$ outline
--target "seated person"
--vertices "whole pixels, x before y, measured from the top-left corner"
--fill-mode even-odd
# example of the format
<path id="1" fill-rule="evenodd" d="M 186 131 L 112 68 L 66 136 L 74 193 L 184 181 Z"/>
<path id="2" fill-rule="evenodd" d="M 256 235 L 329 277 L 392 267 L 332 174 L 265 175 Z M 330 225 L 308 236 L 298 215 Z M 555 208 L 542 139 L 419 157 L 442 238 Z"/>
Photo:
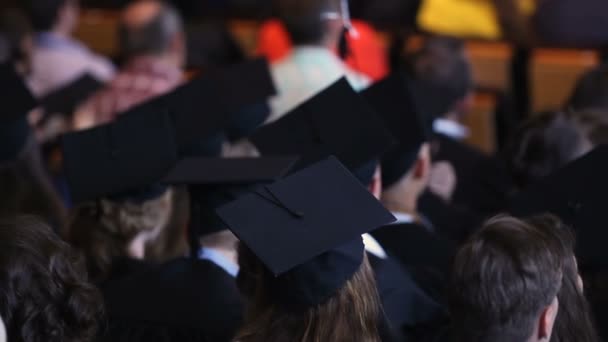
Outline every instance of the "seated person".
<path id="1" fill-rule="evenodd" d="M 120 29 L 120 39 L 121 52 L 127 63 L 105 88 L 96 93 L 77 110 L 74 116 L 74 129 L 81 129 L 88 128 L 112 121 L 121 113 L 160 95 L 168 93 L 176 88 L 182 81 L 182 70 L 186 57 L 185 39 L 181 19 L 177 11 L 170 6 L 160 1 L 154 0 L 148 0 L 133 3 L 124 10 L 121 18 Z"/>
<path id="2" fill-rule="evenodd" d="M 510 217 L 498 217 L 487 222 L 460 250 L 455 260 L 451 285 L 450 306 L 453 322 L 452 336 L 455 341 L 499 342 L 504 341 L 550 341 L 560 306 L 558 296 L 563 280 L 563 263 L 565 252 L 560 242 L 537 230 L 533 222 L 523 221 Z"/>
<path id="3" fill-rule="evenodd" d="M 63 342 L 68 341 L 91 342 L 96 341 L 96 335 L 102 319 L 103 304 L 99 292 L 87 279 L 87 274 L 83 262 L 75 252 L 53 232 L 49 226 L 34 217 L 19 217 L 12 219 L 1 219 L 0 224 L 0 290 L 0 315 L 4 321 L 10 341 L 22 341 L 27 342 L 42 341 Z"/>
<path id="4" fill-rule="evenodd" d="M 34 41 L 34 48 L 32 58 L 32 71 L 29 77 L 29 83 L 35 95 L 41 97 L 70 83 L 85 73 L 89 73 L 100 81 L 108 81 L 114 76 L 114 67 L 107 59 L 95 54 L 72 37 L 77 25 L 79 10 L 78 0 L 26 0 L 24 5 L 27 13 L 37 34 Z"/>
<path id="5" fill-rule="evenodd" d="M 270 342 L 312 340 L 325 341 L 380 341 L 378 330 L 380 324 L 381 308 L 373 272 L 368 260 L 361 234 L 394 219 L 335 158 L 328 158 L 266 187 L 267 191 L 258 190 L 218 209 L 217 214 L 241 240 L 238 254 L 240 270 L 237 282 L 241 291 L 247 300 L 245 322 L 236 336 L 235 341 L 263 341 Z M 348 215 L 331 216 L 346 208 L 355 209 Z M 265 235 L 274 239 L 260 238 L 260 229 L 266 229 Z"/>
<path id="6" fill-rule="evenodd" d="M 550 216 L 539 216 L 524 220 L 503 216 L 492 219 L 461 248 L 455 262 L 450 302 L 453 318 L 452 336 L 459 341 L 567 341 L 571 338 L 583 341 L 598 341 L 587 303 L 582 294 L 582 283 L 578 274 L 573 249 L 572 235 L 559 221 Z"/>
<path id="7" fill-rule="evenodd" d="M 369 79 L 365 76 L 352 70 L 334 54 L 344 30 L 344 20 L 348 14 L 343 13 L 337 1 L 329 0 L 313 0 L 304 2 L 296 0 L 279 1 L 279 18 L 285 26 L 294 47 L 289 55 L 272 65 L 272 74 L 278 95 L 270 100 L 271 112 L 267 122 L 275 121 L 306 100 L 342 77 L 346 76 L 352 87 L 356 90 L 361 90 L 369 85 Z"/>
<path id="8" fill-rule="evenodd" d="M 364 74 L 372 80 L 377 81 L 388 75 L 388 57 L 386 49 L 382 46 L 377 32 L 368 24 L 360 20 L 353 20 L 353 33 L 346 33 L 346 41 L 340 44 L 346 44 L 346 52 L 345 61 L 348 66 L 354 70 Z M 271 19 L 263 23 L 259 33 L 257 50 L 257 54 L 264 56 L 272 62 L 277 62 L 288 56 L 292 48 L 292 43 L 288 33 L 280 20 L 275 19 Z"/>
<path id="9" fill-rule="evenodd" d="M 469 136 L 468 128 L 460 123 L 471 108 L 474 86 L 471 67 L 464 50 L 463 43 L 459 40 L 447 38 L 429 38 L 422 47 L 411 59 L 410 68 L 411 74 L 421 89 L 415 96 L 419 108 L 433 129 L 432 141 L 433 169 L 431 173 L 430 191 L 434 193 L 461 210 L 469 212 L 473 215 L 494 215 L 506 205 L 507 195 L 511 189 L 510 179 L 504 167 L 497 158 L 492 157 L 477 149 L 466 144 L 463 140 Z M 453 191 L 449 197 L 437 190 L 436 183 L 441 183 L 445 173 L 442 169 L 447 165 L 453 168 L 456 180 Z"/>
<path id="10" fill-rule="evenodd" d="M 512 138 L 508 153 L 508 159 L 509 169 L 518 187 L 523 188 L 536 182 L 551 174 L 555 171 L 592 150 L 594 146 L 607 142 L 605 133 L 608 128 L 604 113 L 589 110 L 581 112 L 548 112 L 534 117 L 527 121 Z"/>

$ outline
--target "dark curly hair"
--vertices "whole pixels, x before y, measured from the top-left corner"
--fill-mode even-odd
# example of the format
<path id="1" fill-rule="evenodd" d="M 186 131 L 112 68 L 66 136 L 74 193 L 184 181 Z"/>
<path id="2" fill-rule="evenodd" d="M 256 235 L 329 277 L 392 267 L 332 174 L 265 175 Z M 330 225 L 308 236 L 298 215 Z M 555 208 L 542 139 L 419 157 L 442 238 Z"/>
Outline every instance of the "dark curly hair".
<path id="1" fill-rule="evenodd" d="M 26 216 L 0 220 L 0 313 L 5 323 L 10 342 L 84 342 L 93 341 L 97 333 L 98 323 L 102 314 L 102 300 L 98 290 L 88 282 L 84 265 L 80 257 L 43 222 L 31 216 Z"/>

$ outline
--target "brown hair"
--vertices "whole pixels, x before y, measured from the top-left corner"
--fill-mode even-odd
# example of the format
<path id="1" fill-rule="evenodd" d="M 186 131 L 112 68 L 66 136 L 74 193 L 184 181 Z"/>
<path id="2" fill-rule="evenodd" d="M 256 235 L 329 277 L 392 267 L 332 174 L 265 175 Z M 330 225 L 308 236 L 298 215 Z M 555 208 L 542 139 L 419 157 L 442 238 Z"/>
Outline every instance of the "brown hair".
<path id="1" fill-rule="evenodd" d="M 250 300 L 245 322 L 234 341 L 245 342 L 280 342 L 284 341 L 305 342 L 323 342 L 327 341 L 342 342 L 360 341 L 365 342 L 379 342 L 378 329 L 378 319 L 380 315 L 380 304 L 373 272 L 366 256 L 360 268 L 346 284 L 331 298 L 327 302 L 302 312 L 291 312 L 273 303 L 272 296 L 267 285 L 273 279 L 273 275 L 264 267 L 256 256 L 247 248 L 243 244 L 239 244 L 239 263 L 241 267 L 238 280 L 239 288 Z"/>
<path id="2" fill-rule="evenodd" d="M 86 342 L 94 340 L 103 305 L 97 289 L 87 281 L 86 271 L 81 258 L 46 225 L 34 217 L 21 217 L 14 219 L 0 219 L 0 313 L 6 325 L 8 335 L 13 342 Z"/>
<path id="3" fill-rule="evenodd" d="M 100 281 L 106 278 L 111 270 L 112 263 L 118 258 L 128 257 L 127 249 L 132 240 L 141 233 L 164 229 L 168 222 L 171 214 L 172 191 L 168 190 L 159 198 L 142 203 L 124 202 L 118 202 L 102 199 L 95 203 L 86 204 L 78 208 L 71 223 L 68 235 L 69 242 L 86 256 L 88 268 L 95 281 Z"/>
<path id="4" fill-rule="evenodd" d="M 534 221 L 522 220 L 507 216 L 500 216 L 490 220 L 461 248 L 455 260 L 451 285 L 450 307 L 453 318 L 453 329 L 457 341 L 478 342 L 490 342 L 525 341 L 532 335 L 535 323 L 543 309 L 549 306 L 556 297 L 562 285 L 564 255 L 568 255 L 561 244 L 534 226 Z"/>

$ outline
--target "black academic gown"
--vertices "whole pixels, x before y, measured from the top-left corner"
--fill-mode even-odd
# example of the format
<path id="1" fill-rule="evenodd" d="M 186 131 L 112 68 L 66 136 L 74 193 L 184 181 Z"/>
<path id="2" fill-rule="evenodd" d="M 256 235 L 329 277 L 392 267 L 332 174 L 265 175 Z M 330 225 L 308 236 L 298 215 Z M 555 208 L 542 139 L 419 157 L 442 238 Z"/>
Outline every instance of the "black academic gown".
<path id="1" fill-rule="evenodd" d="M 108 325 L 104 332 L 103 341 L 159 342 L 178 341 L 227 342 L 231 340 L 242 322 L 243 304 L 234 278 L 210 261 L 181 258 L 140 274 L 113 283 L 103 289 L 107 307 Z"/>
<path id="2" fill-rule="evenodd" d="M 454 204 L 479 215 L 492 215 L 504 209 L 508 203 L 510 194 L 513 189 L 512 181 L 504 167 L 499 160 L 461 142 L 441 134 L 435 134 L 434 145 L 433 161 L 447 161 L 454 167 L 457 179 L 456 187 L 452 199 Z"/>
<path id="3" fill-rule="evenodd" d="M 411 272 L 417 284 L 428 294 L 442 305 L 446 305 L 445 288 L 448 281 L 453 258 L 456 252 L 456 245 L 450 241 L 433 232 L 426 227 L 418 223 L 399 223 L 382 227 L 372 232 L 372 236 L 377 239 L 387 252 L 404 267 Z"/>
<path id="4" fill-rule="evenodd" d="M 415 341 L 417 336 L 423 331 L 432 327 L 443 324 L 447 319 L 447 310 L 433 299 L 420 288 L 411 275 L 398 262 L 391 258 L 380 258 L 368 252 L 368 257 L 376 278 L 378 290 L 382 304 L 385 321 L 380 330 L 383 342 L 394 341 Z"/>

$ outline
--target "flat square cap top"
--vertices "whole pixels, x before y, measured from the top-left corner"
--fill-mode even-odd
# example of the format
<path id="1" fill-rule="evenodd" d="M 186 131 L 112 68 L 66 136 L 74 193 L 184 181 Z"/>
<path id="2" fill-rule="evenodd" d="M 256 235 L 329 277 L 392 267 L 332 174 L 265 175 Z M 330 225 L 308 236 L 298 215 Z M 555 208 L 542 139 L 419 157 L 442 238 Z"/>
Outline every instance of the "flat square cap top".
<path id="1" fill-rule="evenodd" d="M 334 158 L 331 157 L 268 186 L 262 187 L 217 210 L 218 215 L 243 243 L 249 247 L 272 273 L 278 276 L 312 260 L 318 256 L 353 240 L 361 239 L 361 235 L 396 220 L 358 181 L 349 171 Z M 362 258 L 362 248 L 358 257 Z"/>
<path id="2" fill-rule="evenodd" d="M 82 202 L 119 194 L 158 183 L 177 162 L 177 149 L 169 117 L 162 111 L 143 111 L 139 109 L 120 117 L 113 123 L 87 130 L 68 134 L 62 140 L 65 170 L 73 201 Z"/>
<path id="3" fill-rule="evenodd" d="M 379 116 L 362 97 L 353 90 L 346 79 L 342 78 L 290 112 L 280 119 L 259 129 L 249 138 L 262 155 L 280 155 L 299 154 L 305 156 L 315 155 L 322 156 L 334 155 L 346 166 L 352 170 L 372 160 L 378 160 L 382 154 L 394 143 L 393 137 Z"/>

